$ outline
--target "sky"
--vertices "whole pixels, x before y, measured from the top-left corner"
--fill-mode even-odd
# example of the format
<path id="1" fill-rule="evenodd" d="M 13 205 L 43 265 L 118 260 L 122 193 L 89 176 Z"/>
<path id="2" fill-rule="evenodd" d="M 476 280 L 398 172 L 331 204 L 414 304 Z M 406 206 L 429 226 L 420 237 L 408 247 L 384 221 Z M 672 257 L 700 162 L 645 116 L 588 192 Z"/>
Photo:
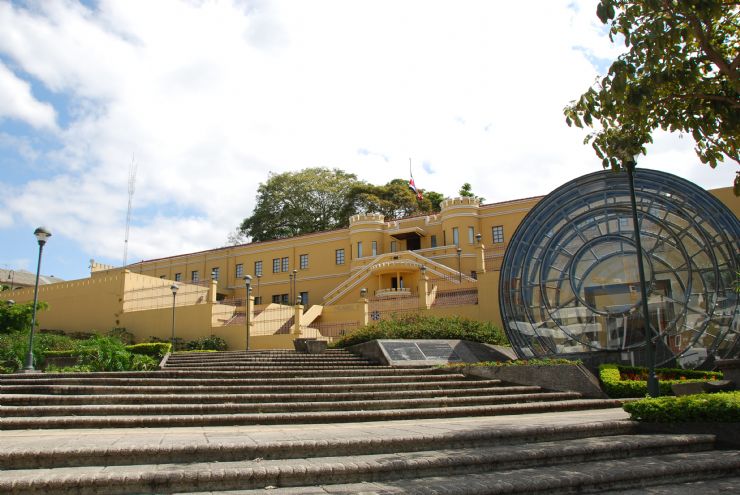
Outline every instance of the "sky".
<path id="1" fill-rule="evenodd" d="M 531 0 L 526 2 L 405 0 L 220 0 L 104 0 L 100 1 L 40 0 L 0 2 L 0 268 L 35 270 L 39 251 L 33 230 L 43 225 L 53 233 L 44 249 L 42 273 L 70 280 L 87 277 L 90 259 L 117 266 L 123 263 L 130 171 L 136 169 L 127 258 L 131 262 L 219 247 L 254 207 L 258 185 L 271 174 L 313 167 L 340 168 L 376 185 L 408 176 L 410 158 L 416 186 L 454 197 L 466 181 L 477 195 L 494 202 L 546 194 L 567 181 L 602 168 L 599 160 L 583 140 L 586 132 L 565 125 L 562 109 L 605 72 L 624 47 L 612 43 L 595 14 L 596 0 Z M 706 188 L 731 186 L 738 164 L 727 162 L 714 170 L 698 162 L 691 137 L 659 133 L 638 166 L 674 173 Z"/>

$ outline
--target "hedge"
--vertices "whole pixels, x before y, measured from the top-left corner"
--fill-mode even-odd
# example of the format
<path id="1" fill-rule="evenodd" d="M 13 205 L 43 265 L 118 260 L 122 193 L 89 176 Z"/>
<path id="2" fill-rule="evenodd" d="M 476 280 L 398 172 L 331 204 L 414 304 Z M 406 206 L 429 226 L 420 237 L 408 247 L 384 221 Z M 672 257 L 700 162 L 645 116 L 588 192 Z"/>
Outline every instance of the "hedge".
<path id="1" fill-rule="evenodd" d="M 449 367 L 476 366 L 483 367 L 493 367 L 516 366 L 542 366 L 565 365 L 577 365 L 582 364 L 582 360 L 572 360 L 561 358 L 535 358 L 533 359 L 521 359 L 502 361 L 485 361 L 470 363 L 450 363 L 444 366 Z"/>
<path id="2" fill-rule="evenodd" d="M 687 422 L 718 423 L 735 423 L 740 422 L 740 391 L 722 393 L 689 395 L 676 397 L 670 397 L 648 398 L 624 404 L 623 409 L 630 414 L 632 420 L 644 422 L 659 423 L 683 423 Z"/>
<path id="3" fill-rule="evenodd" d="M 640 378 L 647 373 L 645 368 L 618 365 L 614 364 L 604 364 L 599 366 L 599 376 L 604 390 L 610 398 L 621 398 L 644 397 L 648 394 L 646 380 L 640 379 L 623 379 L 622 374 L 635 375 Z M 656 368 L 656 374 L 660 378 L 659 385 L 661 395 L 673 395 L 671 385 L 675 383 L 682 383 L 721 379 L 723 374 L 716 372 L 709 372 L 664 368 Z M 675 375 L 680 379 L 664 379 Z"/>
<path id="4" fill-rule="evenodd" d="M 502 330 L 487 322 L 483 322 L 455 316 L 451 317 L 438 317 L 423 315 L 411 314 L 377 322 L 363 327 L 345 336 L 334 342 L 329 346 L 342 348 L 378 339 L 458 339 L 484 343 L 509 346 L 508 341 Z"/>
<path id="5" fill-rule="evenodd" d="M 145 355 L 161 359 L 168 353 L 171 351 L 171 343 L 167 342 L 152 342 L 148 343 L 143 343 L 125 346 L 126 350 L 132 353 L 137 354 Z"/>

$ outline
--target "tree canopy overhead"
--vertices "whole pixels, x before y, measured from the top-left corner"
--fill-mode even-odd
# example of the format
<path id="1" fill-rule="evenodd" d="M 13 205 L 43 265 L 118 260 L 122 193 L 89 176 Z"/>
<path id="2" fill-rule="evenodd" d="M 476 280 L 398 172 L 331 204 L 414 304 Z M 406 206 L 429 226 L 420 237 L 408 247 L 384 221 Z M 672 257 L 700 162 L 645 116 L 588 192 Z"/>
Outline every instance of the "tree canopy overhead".
<path id="1" fill-rule="evenodd" d="M 645 151 L 645 144 L 652 142 L 651 133 L 657 128 L 691 134 L 696 143 L 696 152 L 702 162 L 714 167 L 726 156 L 740 164 L 740 2 L 730 0 L 600 0 L 596 13 L 600 20 L 610 28 L 610 40 L 622 39 L 629 50 L 613 62 L 607 74 L 564 110 L 567 124 L 595 128 L 584 141 L 591 144 L 604 167 L 619 169 L 629 157 Z"/>
<path id="2" fill-rule="evenodd" d="M 338 169 L 308 168 L 297 172 L 271 173 L 267 181 L 258 185 L 257 202 L 252 215 L 244 219 L 235 232 L 229 236 L 228 242 L 232 244 L 243 242 L 248 238 L 257 241 L 285 238 L 308 233 L 348 227 L 350 216 L 360 213 L 381 213 L 389 220 L 417 214 L 439 211 L 443 195 L 432 191 L 423 191 L 423 199 L 419 200 L 410 188 L 407 180 L 395 179 L 380 187 L 360 180 L 355 175 Z"/>

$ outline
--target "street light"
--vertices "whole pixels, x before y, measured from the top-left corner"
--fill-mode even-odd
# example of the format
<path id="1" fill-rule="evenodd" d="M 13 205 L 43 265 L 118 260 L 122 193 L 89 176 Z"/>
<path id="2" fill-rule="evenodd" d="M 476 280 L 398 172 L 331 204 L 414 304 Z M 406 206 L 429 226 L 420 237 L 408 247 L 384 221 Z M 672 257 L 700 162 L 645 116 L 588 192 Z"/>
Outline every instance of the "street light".
<path id="1" fill-rule="evenodd" d="M 245 304 L 246 306 L 245 314 L 246 326 L 246 351 L 250 351 L 250 319 L 251 287 L 251 282 L 252 278 L 249 274 L 244 277 L 246 292 Z"/>
<path id="2" fill-rule="evenodd" d="M 40 271 L 43 247 L 52 233 L 43 227 L 38 227 L 34 232 L 38 242 L 39 247 L 39 251 L 36 278 L 35 283 L 33 309 L 28 351 L 26 358 L 24 370 L 30 372 L 34 372 L 33 355 L 33 342 L 38 300 L 38 291 Z"/>
<path id="3" fill-rule="evenodd" d="M 659 381 L 655 373 L 655 353 L 652 328 L 650 322 L 647 291 L 644 272 L 640 230 L 638 223 L 637 210 L 634 183 L 634 171 L 636 164 L 636 156 L 623 163 L 627 171 L 630 193 L 630 197 L 637 258 L 638 271 L 644 322 L 648 372 L 647 383 L 648 392 L 651 397 L 658 397 L 660 393 Z"/>
<path id="4" fill-rule="evenodd" d="M 363 287 L 360 291 L 361 298 L 365 299 L 367 295 L 367 289 Z"/>
<path id="5" fill-rule="evenodd" d="M 292 297 L 296 298 L 298 297 L 297 290 L 297 271 L 295 268 L 292 272 L 293 276 L 292 296 Z"/>
<path id="6" fill-rule="evenodd" d="M 261 274 L 257 274 L 256 276 L 257 280 L 257 293 L 256 295 L 258 299 L 260 296 L 260 280 L 262 275 Z"/>
<path id="7" fill-rule="evenodd" d="M 460 284 L 462 280 L 461 263 L 461 259 L 462 249 L 458 247 L 457 250 L 458 264 L 459 280 Z"/>
<path id="8" fill-rule="evenodd" d="M 171 348 L 172 346 L 171 352 L 175 352 L 175 317 L 176 295 L 180 286 L 173 284 L 170 287 L 173 296 L 172 311 L 172 318 L 171 341 Z"/>

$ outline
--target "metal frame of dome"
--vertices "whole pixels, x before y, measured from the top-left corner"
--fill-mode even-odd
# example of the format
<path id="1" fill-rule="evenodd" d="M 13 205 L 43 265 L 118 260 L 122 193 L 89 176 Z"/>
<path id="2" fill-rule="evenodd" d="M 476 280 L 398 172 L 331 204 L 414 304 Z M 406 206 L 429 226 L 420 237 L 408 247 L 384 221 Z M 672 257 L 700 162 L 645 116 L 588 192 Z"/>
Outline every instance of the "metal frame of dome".
<path id="1" fill-rule="evenodd" d="M 627 173 L 602 171 L 580 177 L 558 188 L 541 200 L 526 216 L 514 234 L 505 252 L 501 270 L 499 300 L 506 333 L 515 351 L 521 358 L 604 352 L 617 352 L 635 364 L 645 364 L 645 327 L 642 316 Z M 656 364 L 697 367 L 712 359 L 736 357 L 740 354 L 740 308 L 735 286 L 740 260 L 740 222 L 730 210 L 712 195 L 689 181 L 667 173 L 645 169 L 635 169 L 635 190 L 649 297 L 650 323 L 656 336 Z"/>

